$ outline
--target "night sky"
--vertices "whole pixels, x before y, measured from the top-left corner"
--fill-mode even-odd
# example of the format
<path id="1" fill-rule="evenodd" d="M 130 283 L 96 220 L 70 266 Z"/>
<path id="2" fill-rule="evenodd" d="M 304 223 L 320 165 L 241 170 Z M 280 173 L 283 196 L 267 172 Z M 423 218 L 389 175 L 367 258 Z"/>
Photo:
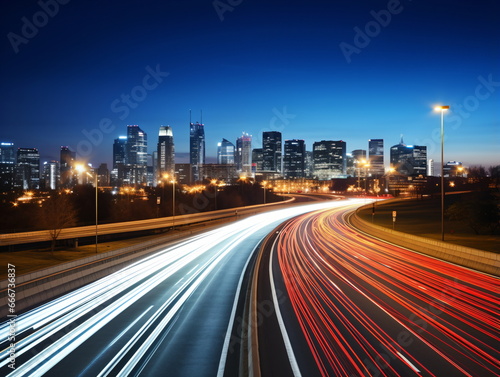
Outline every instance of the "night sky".
<path id="1" fill-rule="evenodd" d="M 445 115 L 446 142 L 444 159 L 461 161 L 466 165 L 481 164 L 487 166 L 500 164 L 500 25 L 498 21 L 500 2 L 494 0 L 472 1 L 350 1 L 346 0 L 312 1 L 211 0 L 195 1 L 95 1 L 61 0 L 21 1 L 2 2 L 1 25 L 2 32 L 0 141 L 13 141 L 16 147 L 38 147 L 42 160 L 59 159 L 60 145 L 67 145 L 78 151 L 81 159 L 95 164 L 112 161 L 112 143 L 115 138 L 126 133 L 126 124 L 137 124 L 148 133 L 148 152 L 155 151 L 160 124 L 173 126 L 176 151 L 179 155 L 189 151 L 189 108 L 194 122 L 199 121 L 202 109 L 206 137 L 207 157 L 215 157 L 217 142 L 224 138 L 234 142 L 243 131 L 253 135 L 253 148 L 261 147 L 262 131 L 281 130 L 284 139 L 305 139 L 307 150 L 312 150 L 312 142 L 322 140 L 346 140 L 348 151 L 367 148 L 369 138 L 384 138 L 387 166 L 389 162 L 389 147 L 399 142 L 402 133 L 406 144 L 427 145 L 429 158 L 439 161 L 439 137 L 440 115 L 432 110 L 435 104 L 451 105 L 452 111 Z M 41 10 L 45 1 L 52 16 Z"/>

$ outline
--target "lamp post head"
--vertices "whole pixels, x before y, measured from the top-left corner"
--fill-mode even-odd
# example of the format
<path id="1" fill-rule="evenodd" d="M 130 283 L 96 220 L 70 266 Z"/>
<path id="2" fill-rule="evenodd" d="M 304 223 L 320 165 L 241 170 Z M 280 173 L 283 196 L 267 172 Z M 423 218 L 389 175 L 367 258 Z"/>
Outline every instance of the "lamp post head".
<path id="1" fill-rule="evenodd" d="M 440 105 L 442 106 L 436 106 L 435 105 L 434 110 L 439 111 L 445 111 L 450 109 L 450 106 L 444 105 Z"/>

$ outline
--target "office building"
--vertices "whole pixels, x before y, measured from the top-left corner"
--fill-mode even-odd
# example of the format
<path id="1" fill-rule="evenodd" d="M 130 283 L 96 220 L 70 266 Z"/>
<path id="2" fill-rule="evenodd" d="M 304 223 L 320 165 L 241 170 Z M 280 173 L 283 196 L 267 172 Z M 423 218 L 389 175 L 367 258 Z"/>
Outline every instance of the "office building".
<path id="1" fill-rule="evenodd" d="M 342 178 L 346 177 L 346 142 L 341 140 L 339 141 L 322 141 L 313 143 L 313 153 L 314 175 L 318 180 L 329 180 L 333 178 Z"/>
<path id="2" fill-rule="evenodd" d="M 467 174 L 465 174 L 465 169 L 462 163 L 463 162 L 455 161 L 448 161 L 443 167 L 444 177 L 462 177 Z"/>
<path id="3" fill-rule="evenodd" d="M 172 177 L 174 173 L 175 169 L 175 154 L 173 134 L 172 128 L 169 126 L 161 126 L 159 132 L 159 136 L 157 148 L 156 164 L 157 166 L 155 170 L 157 175 L 156 180 L 166 174 Z"/>
<path id="4" fill-rule="evenodd" d="M 252 149 L 251 145 L 252 141 L 252 136 L 244 132 L 243 135 L 237 139 L 236 146 L 236 150 L 235 159 L 237 170 L 240 175 L 248 177 L 252 176 Z"/>
<path id="5" fill-rule="evenodd" d="M 428 162 L 427 175 L 432 177 L 433 175 L 434 177 L 434 161 L 433 159 L 429 159 Z"/>
<path id="6" fill-rule="evenodd" d="M 254 148 L 252 151 L 252 166 L 255 167 L 255 171 L 260 173 L 263 169 L 263 149 L 261 148 Z"/>
<path id="7" fill-rule="evenodd" d="M 191 164 L 183 163 L 178 163 L 176 164 L 175 165 L 175 170 L 176 182 L 179 184 L 190 185 L 193 181 Z"/>
<path id="8" fill-rule="evenodd" d="M 306 157 L 305 144 L 304 140 L 292 139 L 294 140 L 285 140 L 283 165 L 284 177 L 287 179 L 305 178 L 305 159 Z"/>
<path id="9" fill-rule="evenodd" d="M 58 161 L 52 161 L 45 161 L 43 164 L 43 185 L 42 185 L 45 190 L 57 190 L 60 185 L 60 166 Z"/>
<path id="10" fill-rule="evenodd" d="M 15 187 L 25 190 L 40 189 L 40 156 L 37 148 L 18 148 L 17 153 L 17 161 L 15 171 L 16 176 L 15 183 Z"/>
<path id="11" fill-rule="evenodd" d="M 13 189 L 14 187 L 15 168 L 16 160 L 16 152 L 14 148 L 14 143 L 8 142 L 1 142 L 0 145 L 0 191 L 5 192 Z"/>
<path id="12" fill-rule="evenodd" d="M 271 172 L 282 172 L 282 136 L 281 132 L 275 131 L 268 131 L 263 133 L 263 143 L 262 147 L 263 153 L 263 170 Z"/>
<path id="13" fill-rule="evenodd" d="M 209 181 L 213 179 L 227 183 L 231 183 L 231 182 L 239 177 L 237 173 L 235 164 L 204 164 L 201 169 L 202 178 Z"/>
<path id="14" fill-rule="evenodd" d="M 370 175 L 374 177 L 381 177 L 385 174 L 384 161 L 384 146 L 383 139 L 369 139 L 369 145 L 368 150 L 369 154 L 368 159 L 370 165 L 369 169 L 370 171 Z"/>
<path id="15" fill-rule="evenodd" d="M 72 188 L 77 184 L 78 180 L 77 173 L 75 169 L 76 157 L 76 152 L 72 151 L 66 146 L 61 146 L 60 153 L 59 170 L 60 168 L 60 188 Z"/>
<path id="16" fill-rule="evenodd" d="M 217 156 L 217 163 L 225 165 L 230 164 L 235 164 L 235 145 L 226 139 L 224 138 L 221 140 L 223 141 L 218 143 Z"/>
<path id="17" fill-rule="evenodd" d="M 110 185 L 110 171 L 109 171 L 107 163 L 101 163 L 97 169 L 96 169 L 95 173 L 97 173 L 98 181 L 98 186 L 101 187 L 106 187 Z"/>
<path id="18" fill-rule="evenodd" d="M 306 151 L 305 156 L 305 177 L 308 178 L 312 178 L 314 169 L 313 155 L 312 151 Z"/>
<path id="19" fill-rule="evenodd" d="M 390 152 L 390 161 L 391 167 L 395 169 L 400 174 L 408 176 L 427 176 L 427 147 L 425 146 L 408 145 L 404 144 L 402 137 L 400 143 L 391 147 Z"/>
<path id="20" fill-rule="evenodd" d="M 147 182 L 147 134 L 137 125 L 127 125 L 127 140 L 125 146 L 126 182 L 131 185 L 145 185 Z"/>
<path id="21" fill-rule="evenodd" d="M 190 123 L 190 161 L 192 172 L 191 176 L 192 176 L 193 181 L 201 181 L 200 168 L 205 162 L 205 141 L 204 124 L 196 122 L 198 123 Z"/>

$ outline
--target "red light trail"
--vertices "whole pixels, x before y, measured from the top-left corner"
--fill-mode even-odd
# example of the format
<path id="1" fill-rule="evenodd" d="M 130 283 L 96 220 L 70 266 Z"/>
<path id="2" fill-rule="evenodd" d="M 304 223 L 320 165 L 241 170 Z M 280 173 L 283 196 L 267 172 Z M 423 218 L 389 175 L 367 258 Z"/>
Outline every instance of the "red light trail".
<path id="1" fill-rule="evenodd" d="M 299 326 L 313 356 L 320 376 L 353 376 L 436 375 L 497 376 L 499 371 L 498 352 L 498 330 L 499 320 L 498 279 L 494 277 L 435 259 L 359 233 L 347 225 L 345 220 L 346 208 L 316 211 L 293 219 L 282 230 L 275 245 L 275 254 L 289 298 Z"/>

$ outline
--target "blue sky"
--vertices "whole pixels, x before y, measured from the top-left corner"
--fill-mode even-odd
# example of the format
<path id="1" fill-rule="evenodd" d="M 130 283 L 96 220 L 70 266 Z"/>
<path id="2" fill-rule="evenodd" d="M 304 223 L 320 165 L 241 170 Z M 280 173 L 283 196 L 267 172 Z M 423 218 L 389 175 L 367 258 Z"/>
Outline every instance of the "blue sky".
<path id="1" fill-rule="evenodd" d="M 496 19 L 500 11 L 500 3 L 493 0 L 475 1 L 474 6 L 464 1 L 261 1 L 85 1 L 20 1 L 2 4 L 1 21 L 2 36 L 0 140 L 14 142 L 17 147 L 39 147 L 43 159 L 58 159 L 60 145 L 69 145 L 80 152 L 81 157 L 93 163 L 112 162 L 112 140 L 126 133 L 126 124 L 137 124 L 148 133 L 149 152 L 155 150 L 159 125 L 172 125 L 177 153 L 188 152 L 190 108 L 195 122 L 199 121 L 202 108 L 206 136 L 207 156 L 215 156 L 217 142 L 224 138 L 233 141 L 244 132 L 253 134 L 253 147 L 260 147 L 262 130 L 280 130 L 285 139 L 305 139 L 308 151 L 319 140 L 346 140 L 347 150 L 366 149 L 369 138 L 384 138 L 388 165 L 389 146 L 399 143 L 401 133 L 407 144 L 428 145 L 429 157 L 439 161 L 439 115 L 431 110 L 438 103 L 450 105 L 453 111 L 445 115 L 446 141 L 445 160 L 462 160 L 466 165 L 481 164 L 487 166 L 500 163 L 500 28 Z M 25 25 L 26 21 L 40 25 L 33 36 Z M 41 3 L 54 15 L 44 16 Z M 347 56 L 339 46 L 356 51 Z M 122 96 L 131 96 L 130 102 L 124 102 Z"/>

